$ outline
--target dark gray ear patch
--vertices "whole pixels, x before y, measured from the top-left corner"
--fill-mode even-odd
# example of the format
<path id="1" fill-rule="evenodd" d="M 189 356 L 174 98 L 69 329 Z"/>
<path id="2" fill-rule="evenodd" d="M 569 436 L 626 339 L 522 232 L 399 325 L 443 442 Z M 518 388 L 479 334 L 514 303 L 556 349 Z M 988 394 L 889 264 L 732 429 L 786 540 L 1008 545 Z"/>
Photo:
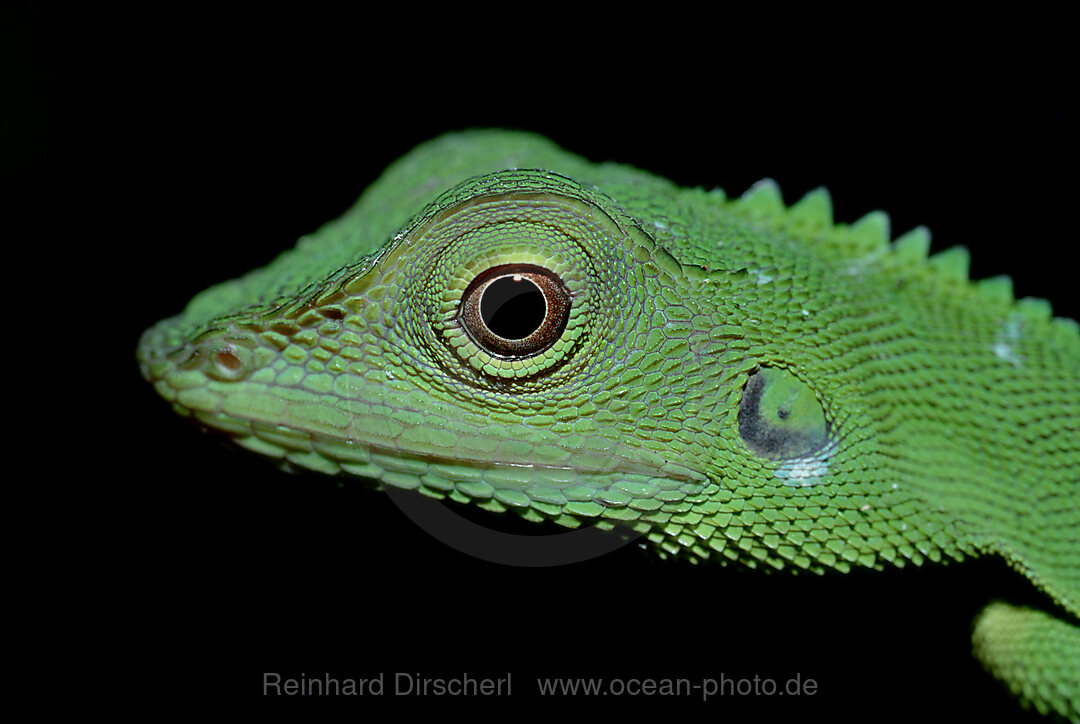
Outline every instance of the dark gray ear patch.
<path id="1" fill-rule="evenodd" d="M 757 456 L 772 460 L 779 460 L 805 457 L 825 447 L 829 438 L 829 426 L 820 402 L 807 384 L 789 372 L 779 368 L 761 367 L 749 377 L 740 402 L 737 418 L 740 436 L 748 448 Z"/>

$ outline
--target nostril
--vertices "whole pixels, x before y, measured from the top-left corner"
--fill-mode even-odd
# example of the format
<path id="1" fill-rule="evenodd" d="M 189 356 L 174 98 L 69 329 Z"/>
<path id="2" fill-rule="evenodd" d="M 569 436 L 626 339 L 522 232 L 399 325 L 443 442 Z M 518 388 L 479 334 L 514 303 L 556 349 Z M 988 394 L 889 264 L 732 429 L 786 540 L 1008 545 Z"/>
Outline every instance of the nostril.
<path id="1" fill-rule="evenodd" d="M 210 364 L 206 365 L 205 373 L 212 378 L 224 381 L 233 381 L 243 378 L 251 368 L 251 351 L 242 346 L 226 342 L 216 342 L 209 349 L 209 360 Z"/>
<path id="2" fill-rule="evenodd" d="M 232 349 L 226 348 L 217 351 L 214 356 L 214 361 L 220 366 L 230 370 L 237 370 L 243 365 Z"/>

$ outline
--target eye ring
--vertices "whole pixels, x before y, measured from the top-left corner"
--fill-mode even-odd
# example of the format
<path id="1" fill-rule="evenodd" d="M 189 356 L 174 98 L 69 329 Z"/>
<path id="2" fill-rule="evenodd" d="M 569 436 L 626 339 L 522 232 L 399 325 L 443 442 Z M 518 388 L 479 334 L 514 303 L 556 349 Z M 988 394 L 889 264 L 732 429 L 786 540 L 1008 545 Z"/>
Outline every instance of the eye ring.
<path id="1" fill-rule="evenodd" d="M 507 264 L 493 267 L 478 275 L 464 291 L 458 319 L 461 325 L 476 344 L 494 356 L 505 359 L 523 359 L 539 354 L 551 347 L 561 336 L 568 323 L 573 296 L 555 272 L 530 264 Z"/>

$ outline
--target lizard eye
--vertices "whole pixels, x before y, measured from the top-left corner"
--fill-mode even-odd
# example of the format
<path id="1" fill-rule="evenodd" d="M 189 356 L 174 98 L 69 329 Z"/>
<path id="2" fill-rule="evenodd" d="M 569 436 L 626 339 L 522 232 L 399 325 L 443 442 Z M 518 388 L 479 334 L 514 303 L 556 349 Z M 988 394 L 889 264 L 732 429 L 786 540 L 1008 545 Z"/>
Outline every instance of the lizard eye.
<path id="1" fill-rule="evenodd" d="M 572 297 L 562 280 L 554 273 L 542 267 L 525 264 L 510 264 L 492 267 L 476 277 L 463 292 L 460 313 L 460 322 L 476 344 L 493 355 L 507 359 L 531 357 L 551 347 L 563 332 L 569 319 Z"/>

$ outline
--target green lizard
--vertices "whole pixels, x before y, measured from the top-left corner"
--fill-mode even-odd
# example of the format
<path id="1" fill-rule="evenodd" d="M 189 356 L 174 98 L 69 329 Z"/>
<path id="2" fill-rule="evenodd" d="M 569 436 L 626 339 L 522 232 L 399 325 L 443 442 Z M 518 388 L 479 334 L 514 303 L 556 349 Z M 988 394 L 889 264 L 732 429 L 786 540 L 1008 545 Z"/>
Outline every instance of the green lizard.
<path id="1" fill-rule="evenodd" d="M 204 291 L 183 312 L 146 331 L 137 350 L 142 373 L 177 412 L 247 448 L 292 466 L 373 478 L 389 489 L 402 488 L 575 528 L 589 521 L 639 534 L 663 554 L 817 573 L 999 555 L 1048 596 L 1046 611 L 991 603 L 974 625 L 975 654 L 1029 706 L 1080 718 L 1080 485 L 1080 334 L 1074 321 L 1054 318 L 1042 300 L 1014 300 L 1008 278 L 968 281 L 966 252 L 959 247 L 927 258 L 929 233 L 921 227 L 889 243 L 888 218 L 873 212 L 851 226 L 833 224 L 829 194 L 819 189 L 786 208 L 774 183 L 765 180 L 734 200 L 717 190 L 685 189 L 631 167 L 586 162 L 531 134 L 489 131 L 455 134 L 427 143 L 390 167 L 349 212 L 258 271 Z"/>

